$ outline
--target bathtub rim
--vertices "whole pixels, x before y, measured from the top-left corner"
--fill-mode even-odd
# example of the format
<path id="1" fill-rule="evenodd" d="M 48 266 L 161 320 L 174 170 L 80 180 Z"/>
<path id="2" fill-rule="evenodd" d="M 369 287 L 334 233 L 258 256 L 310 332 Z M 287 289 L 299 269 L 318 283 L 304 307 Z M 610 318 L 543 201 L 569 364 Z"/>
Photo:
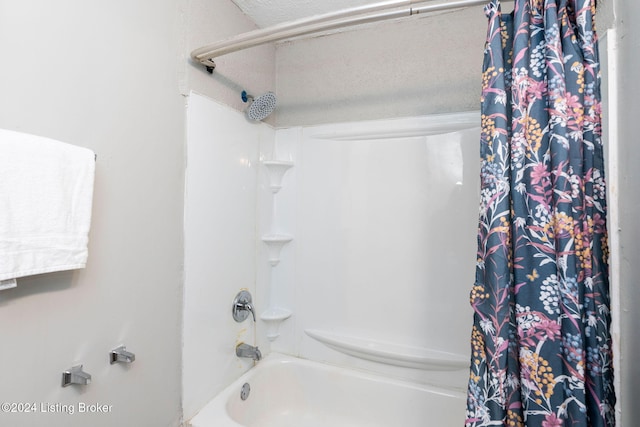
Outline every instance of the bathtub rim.
<path id="1" fill-rule="evenodd" d="M 216 395 L 192 417 L 184 422 L 184 427 L 208 427 L 212 425 L 207 423 L 212 417 L 225 415 L 225 427 L 244 427 L 229 416 L 227 410 L 227 405 L 233 394 L 238 393 L 242 385 L 246 382 L 250 382 L 251 377 L 255 375 L 257 370 L 263 370 L 273 366 L 280 366 L 292 364 L 323 370 L 328 373 L 333 372 L 341 373 L 362 380 L 377 381 L 396 386 L 423 391 L 440 396 L 466 400 L 466 393 L 437 386 L 411 381 L 362 369 L 347 367 L 303 358 L 281 353 L 271 352 L 255 365 Z"/>

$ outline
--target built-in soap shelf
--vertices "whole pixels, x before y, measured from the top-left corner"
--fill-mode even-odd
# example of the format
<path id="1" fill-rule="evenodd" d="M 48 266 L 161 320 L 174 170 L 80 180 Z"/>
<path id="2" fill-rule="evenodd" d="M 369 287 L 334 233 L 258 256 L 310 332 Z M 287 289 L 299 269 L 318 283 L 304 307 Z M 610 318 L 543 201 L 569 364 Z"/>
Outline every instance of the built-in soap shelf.
<path id="1" fill-rule="evenodd" d="M 280 336 L 280 330 L 281 323 L 291 317 L 292 311 L 288 309 L 277 307 L 278 302 L 273 289 L 276 283 L 270 283 L 272 303 L 275 302 L 266 311 L 261 314 L 260 318 L 266 326 L 266 336 L 269 341 L 273 341 Z M 271 230 L 278 230 L 277 223 L 275 216 L 275 197 L 282 187 L 283 179 L 288 170 L 294 166 L 293 161 L 277 160 L 263 160 L 261 162 L 267 171 L 268 185 L 273 195 L 273 206 L 274 218 L 272 219 Z M 294 239 L 292 235 L 280 233 L 272 232 L 262 236 L 262 241 L 267 245 L 268 251 L 268 260 L 272 268 L 276 266 L 280 263 L 280 256 L 283 247 Z M 275 277 L 271 274 L 271 281 Z M 275 297 L 276 301 L 272 299 Z"/>
<path id="2" fill-rule="evenodd" d="M 267 331 L 266 335 L 269 341 L 273 341 L 280 336 L 279 330 L 281 323 L 290 317 L 291 317 L 292 313 L 290 310 L 282 308 L 277 308 L 269 308 L 259 317 L 267 324 Z"/>
<path id="3" fill-rule="evenodd" d="M 266 168 L 269 178 L 269 187 L 274 194 L 280 191 L 282 187 L 282 181 L 286 173 L 290 168 L 294 166 L 294 163 L 290 161 L 274 160 L 263 160 L 262 163 Z"/>
<path id="4" fill-rule="evenodd" d="M 271 266 L 276 266 L 280 261 L 280 254 L 283 247 L 292 240 L 293 240 L 293 236 L 282 234 L 267 234 L 262 237 L 262 241 L 268 246 L 268 255 Z"/>
<path id="5" fill-rule="evenodd" d="M 310 337 L 339 352 L 363 359 L 391 365 L 412 368 L 434 371 L 455 371 L 469 368 L 469 357 L 462 355 L 425 348 L 408 346 L 350 336 L 338 335 L 323 331 L 306 329 L 305 333 Z"/>

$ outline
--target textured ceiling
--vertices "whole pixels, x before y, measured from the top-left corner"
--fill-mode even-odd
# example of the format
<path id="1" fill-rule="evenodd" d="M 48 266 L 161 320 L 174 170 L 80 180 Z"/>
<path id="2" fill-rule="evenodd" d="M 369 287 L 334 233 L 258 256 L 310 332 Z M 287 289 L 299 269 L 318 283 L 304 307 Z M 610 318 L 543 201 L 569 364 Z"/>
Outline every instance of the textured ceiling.
<path id="1" fill-rule="evenodd" d="M 235 4 L 261 28 L 268 27 L 279 23 L 324 13 L 346 9 L 371 4 L 378 3 L 382 0 L 232 0 Z"/>

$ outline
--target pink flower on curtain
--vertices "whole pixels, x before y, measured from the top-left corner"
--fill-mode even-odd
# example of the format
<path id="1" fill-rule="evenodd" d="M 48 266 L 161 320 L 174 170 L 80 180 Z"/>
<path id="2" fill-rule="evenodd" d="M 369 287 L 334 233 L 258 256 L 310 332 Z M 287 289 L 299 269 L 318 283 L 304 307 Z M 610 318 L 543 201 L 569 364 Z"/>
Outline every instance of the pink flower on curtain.
<path id="1" fill-rule="evenodd" d="M 547 169 L 546 165 L 542 163 L 537 163 L 539 164 L 534 165 L 531 172 L 531 184 L 536 185 L 542 183 L 548 179 L 551 174 Z"/>
<path id="2" fill-rule="evenodd" d="M 563 426 L 563 422 L 562 420 L 557 418 L 555 414 L 552 413 L 545 416 L 545 419 L 542 423 L 542 427 L 561 427 Z"/>

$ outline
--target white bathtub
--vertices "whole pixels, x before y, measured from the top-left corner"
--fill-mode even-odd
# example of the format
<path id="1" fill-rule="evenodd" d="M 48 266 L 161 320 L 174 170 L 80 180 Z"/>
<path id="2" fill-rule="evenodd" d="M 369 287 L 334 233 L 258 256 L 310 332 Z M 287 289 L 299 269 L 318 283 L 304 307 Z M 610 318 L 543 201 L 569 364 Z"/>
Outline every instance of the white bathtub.
<path id="1" fill-rule="evenodd" d="M 257 427 L 391 427 L 445 427 L 463 425 L 465 412 L 465 397 L 463 393 L 449 391 L 433 387 L 337 367 L 272 353 L 217 396 L 190 421 L 191 427 L 221 427 L 234 426 Z M 249 382 L 251 391 L 247 400 L 240 400 L 241 386 Z"/>

